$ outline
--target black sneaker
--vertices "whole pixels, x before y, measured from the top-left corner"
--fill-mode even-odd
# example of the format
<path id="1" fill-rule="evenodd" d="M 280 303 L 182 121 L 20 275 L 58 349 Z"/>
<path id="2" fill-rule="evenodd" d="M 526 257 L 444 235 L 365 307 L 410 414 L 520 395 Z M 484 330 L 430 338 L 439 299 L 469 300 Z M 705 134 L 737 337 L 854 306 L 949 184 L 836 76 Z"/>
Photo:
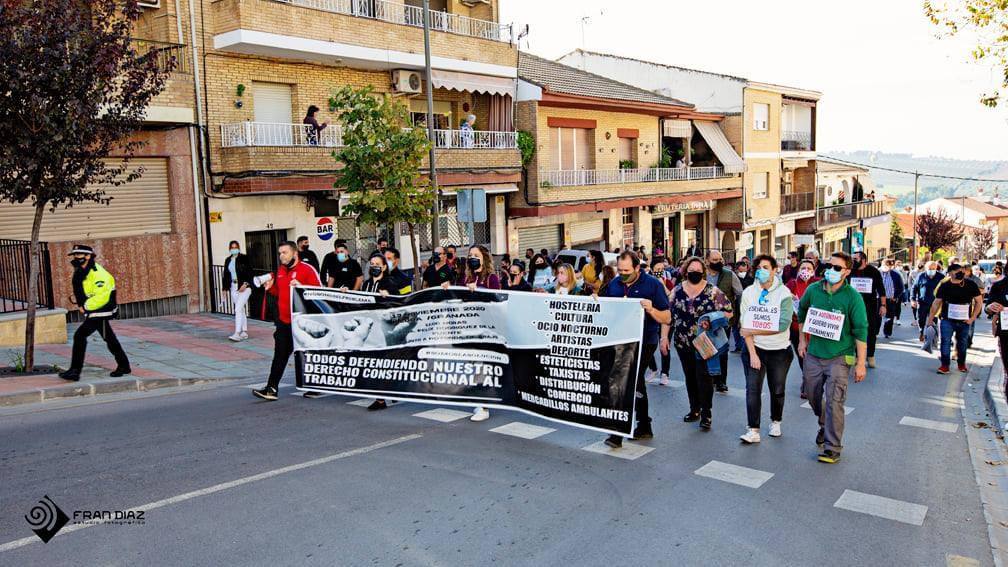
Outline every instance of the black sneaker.
<path id="1" fill-rule="evenodd" d="M 278 393 L 276 389 L 271 388 L 267 386 L 259 390 L 253 390 L 253 393 L 255 396 L 268 401 L 276 401 L 278 398 Z"/>
<path id="2" fill-rule="evenodd" d="M 312 399 L 318 398 L 324 395 L 324 393 L 323 392 L 315 391 L 307 391 L 303 393 L 303 397 L 305 398 Z"/>
<path id="3" fill-rule="evenodd" d="M 369 405 L 366 409 L 369 411 L 374 411 L 387 409 L 387 405 L 385 400 L 377 399 Z"/>
<path id="4" fill-rule="evenodd" d="M 78 381 L 80 377 L 80 369 L 69 369 L 65 371 L 58 374 L 59 378 L 70 381 Z"/>
<path id="5" fill-rule="evenodd" d="M 700 418 L 700 413 L 698 412 L 694 413 L 692 412 L 687 414 L 683 417 L 683 421 L 689 423 L 698 421 Z"/>
<path id="6" fill-rule="evenodd" d="M 821 448 L 823 447 L 824 443 L 824 430 L 820 429 L 816 437 L 816 444 Z"/>
<path id="7" fill-rule="evenodd" d="M 705 431 L 710 431 L 712 424 L 712 420 L 710 416 L 700 418 L 699 428 Z"/>
<path id="8" fill-rule="evenodd" d="M 608 446 L 615 449 L 622 447 L 623 442 L 623 438 L 619 436 L 615 435 L 611 435 L 603 442 Z"/>
<path id="9" fill-rule="evenodd" d="M 636 440 L 652 439 L 654 436 L 650 423 L 646 425 L 642 424 L 638 425 L 632 438 Z"/>
<path id="10" fill-rule="evenodd" d="M 109 374 L 112 377 L 120 377 L 126 375 L 131 374 L 131 368 L 127 367 L 128 368 L 117 368 Z"/>
<path id="11" fill-rule="evenodd" d="M 818 461 L 823 463 L 834 464 L 840 461 L 840 453 L 832 450 L 827 449 L 818 455 Z"/>
<path id="12" fill-rule="evenodd" d="M 726 393 L 730 390 L 726 384 L 716 384 L 715 386 L 715 390 L 719 393 Z"/>

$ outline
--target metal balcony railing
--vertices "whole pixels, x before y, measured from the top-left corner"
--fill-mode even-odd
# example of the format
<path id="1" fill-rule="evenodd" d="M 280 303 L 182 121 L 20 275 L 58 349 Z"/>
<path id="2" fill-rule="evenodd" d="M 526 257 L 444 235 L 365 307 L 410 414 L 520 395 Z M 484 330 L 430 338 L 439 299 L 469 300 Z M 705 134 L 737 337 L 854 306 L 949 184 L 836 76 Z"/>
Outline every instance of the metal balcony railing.
<path id="1" fill-rule="evenodd" d="M 781 214 L 787 214 L 796 213 L 815 210 L 815 194 L 812 192 L 802 192 L 804 193 L 784 194 L 781 195 Z"/>
<path id="2" fill-rule="evenodd" d="M 318 10 L 416 27 L 423 27 L 423 9 L 418 6 L 406 5 L 401 2 L 385 0 L 273 0 L 279 2 Z M 508 43 L 512 42 L 512 26 L 445 12 L 430 10 L 430 28 L 435 31 L 441 31 L 455 34 Z"/>
<path id="3" fill-rule="evenodd" d="M 736 174 L 725 173 L 723 166 L 708 166 L 704 167 L 656 168 L 621 169 L 609 170 L 548 170 L 539 172 L 539 183 L 541 187 L 585 186 L 590 185 L 659 182 L 695 180 L 732 177 Z"/>
<path id="4" fill-rule="evenodd" d="M 820 227 L 856 221 L 860 219 L 869 218 L 883 215 L 889 212 L 884 202 L 880 201 L 863 201 L 856 203 L 850 203 L 821 207 L 817 211 L 817 225 Z"/>
<path id="5" fill-rule="evenodd" d="M 188 45 L 182 44 L 170 43 L 145 39 L 133 38 L 131 42 L 138 55 L 144 56 L 152 53 L 160 70 L 170 69 L 173 73 L 191 74 L 191 68 L 188 53 Z"/>
<path id="6" fill-rule="evenodd" d="M 781 149 L 784 151 L 812 151 L 812 137 L 810 132 L 796 131 L 782 131 L 781 140 Z"/>
<path id="7" fill-rule="evenodd" d="M 248 122 L 221 124 L 221 144 L 224 148 L 257 146 L 274 147 L 339 147 L 343 145 L 343 133 L 339 124 L 331 124 L 318 133 L 312 125 L 302 124 Z M 435 130 L 435 147 L 441 149 L 477 149 L 488 150 L 516 148 L 516 132 L 457 130 Z"/>

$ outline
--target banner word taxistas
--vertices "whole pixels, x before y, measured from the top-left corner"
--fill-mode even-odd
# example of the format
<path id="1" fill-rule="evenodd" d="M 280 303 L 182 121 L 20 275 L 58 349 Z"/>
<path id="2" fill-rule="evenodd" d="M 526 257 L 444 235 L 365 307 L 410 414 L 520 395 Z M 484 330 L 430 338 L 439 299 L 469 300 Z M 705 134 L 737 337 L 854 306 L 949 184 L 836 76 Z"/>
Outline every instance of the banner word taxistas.
<path id="1" fill-rule="evenodd" d="M 296 352 L 297 388 L 351 395 L 432 403 L 515 409 L 573 425 L 616 434 L 632 434 L 635 387 L 644 315 L 639 302 L 634 300 L 496 291 L 434 288 L 399 297 L 309 287 L 292 288 L 292 328 Z"/>

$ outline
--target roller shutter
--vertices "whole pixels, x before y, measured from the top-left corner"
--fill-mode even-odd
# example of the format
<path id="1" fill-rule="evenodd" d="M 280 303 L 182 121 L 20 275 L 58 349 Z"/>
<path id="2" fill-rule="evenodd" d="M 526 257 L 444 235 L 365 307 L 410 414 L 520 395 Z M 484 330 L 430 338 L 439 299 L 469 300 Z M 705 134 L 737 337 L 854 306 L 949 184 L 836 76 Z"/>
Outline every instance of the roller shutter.
<path id="1" fill-rule="evenodd" d="M 545 226 L 522 228 L 518 229 L 519 243 L 519 249 L 524 250 L 532 247 L 536 252 L 544 248 L 548 249 L 552 254 L 559 250 L 563 241 L 562 225 L 555 224 Z"/>
<path id="2" fill-rule="evenodd" d="M 604 227 L 603 220 L 602 219 L 572 224 L 570 229 L 571 233 L 571 242 L 575 245 L 590 242 L 596 242 L 604 239 L 603 233 Z"/>
<path id="3" fill-rule="evenodd" d="M 139 179 L 117 186 L 105 187 L 106 197 L 112 198 L 108 206 L 100 203 L 79 203 L 69 208 L 62 207 L 53 212 L 47 210 L 43 217 L 40 240 L 52 242 L 129 236 L 146 234 L 172 232 L 169 193 L 168 164 L 167 158 L 135 158 L 130 161 L 130 169 L 143 168 L 144 172 Z M 30 203 L 16 204 L 0 203 L 0 238 L 26 240 L 30 238 L 34 210 Z"/>

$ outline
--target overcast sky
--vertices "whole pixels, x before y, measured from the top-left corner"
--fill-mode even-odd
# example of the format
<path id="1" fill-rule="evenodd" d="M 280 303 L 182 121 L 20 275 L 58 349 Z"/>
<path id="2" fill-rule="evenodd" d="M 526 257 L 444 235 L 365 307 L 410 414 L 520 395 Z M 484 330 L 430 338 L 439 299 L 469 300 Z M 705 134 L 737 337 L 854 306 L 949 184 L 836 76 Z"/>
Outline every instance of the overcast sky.
<path id="1" fill-rule="evenodd" d="M 934 38 L 936 28 L 924 17 L 919 0 L 852 0 L 843 2 L 708 0 L 693 3 L 680 0 L 501 0 L 501 21 L 530 24 L 530 34 L 521 49 L 553 59 L 579 47 L 692 68 L 740 76 L 752 80 L 823 91 L 818 113 L 818 150 L 876 150 L 970 159 L 1008 160 L 1008 103 L 993 111 L 978 104 L 979 95 L 997 85 L 997 70 L 969 63 L 969 42 Z M 591 18 L 584 28 L 583 45 L 581 17 Z"/>

